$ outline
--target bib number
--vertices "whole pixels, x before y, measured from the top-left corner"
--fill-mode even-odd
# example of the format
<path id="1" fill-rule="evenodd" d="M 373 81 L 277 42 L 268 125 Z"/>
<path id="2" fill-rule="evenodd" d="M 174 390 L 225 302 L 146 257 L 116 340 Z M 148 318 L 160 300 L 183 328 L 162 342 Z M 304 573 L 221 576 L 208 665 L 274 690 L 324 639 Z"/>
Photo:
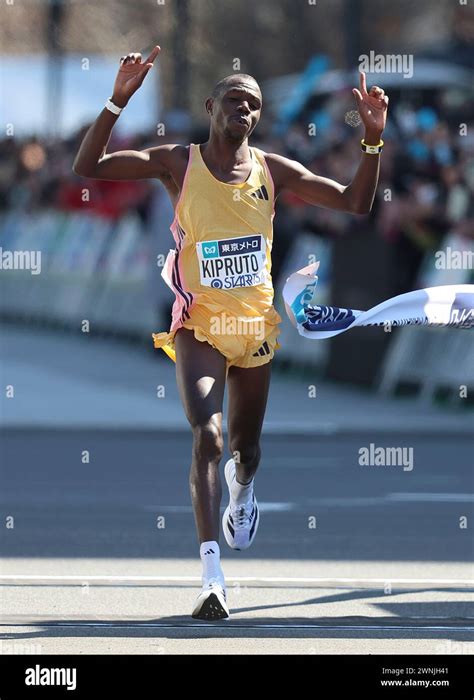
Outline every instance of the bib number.
<path id="1" fill-rule="evenodd" d="M 248 236 L 201 242 L 196 243 L 201 285 L 218 289 L 230 289 L 241 287 L 256 286 L 266 281 L 266 241 L 262 234 L 254 234 Z"/>

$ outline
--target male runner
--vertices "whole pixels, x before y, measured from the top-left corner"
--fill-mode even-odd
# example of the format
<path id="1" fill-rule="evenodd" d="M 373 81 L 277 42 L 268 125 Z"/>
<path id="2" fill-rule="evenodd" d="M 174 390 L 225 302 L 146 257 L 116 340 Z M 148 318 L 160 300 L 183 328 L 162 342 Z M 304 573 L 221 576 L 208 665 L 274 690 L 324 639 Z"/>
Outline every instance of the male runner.
<path id="1" fill-rule="evenodd" d="M 72 166 L 75 173 L 84 177 L 108 180 L 158 178 L 165 186 L 176 211 L 171 229 L 177 246 L 167 258 L 163 276 L 176 294 L 170 332 L 154 334 L 154 343 L 175 360 L 178 386 L 185 413 L 192 429 L 193 443 L 190 486 L 203 566 L 202 589 L 192 612 L 193 618 L 216 619 L 229 617 L 219 546 L 221 484 L 218 469 L 223 452 L 222 411 L 225 382 L 228 388 L 228 446 L 232 457 L 224 467 L 230 499 L 222 520 L 224 535 L 230 548 L 242 550 L 251 545 L 259 525 L 259 512 L 252 485 L 261 454 L 259 443 L 269 387 L 271 363 L 277 343 L 281 318 L 274 307 L 271 274 L 272 225 L 275 199 L 286 188 L 310 204 L 363 215 L 371 210 L 378 179 L 382 132 L 385 126 L 388 100 L 381 88 L 373 87 L 367 92 L 364 72 L 360 76 L 360 90 L 353 90 L 365 130 L 360 163 L 352 182 L 347 186 L 312 173 L 296 161 L 249 146 L 248 139 L 258 123 L 262 107 L 262 95 L 256 79 L 246 74 L 233 74 L 219 81 L 205 104 L 210 122 L 209 140 L 204 144 L 170 145 L 106 154 L 107 145 L 118 115 L 141 84 L 161 49 L 157 45 L 143 63 L 139 52 L 122 57 L 112 96 L 85 136 Z"/>

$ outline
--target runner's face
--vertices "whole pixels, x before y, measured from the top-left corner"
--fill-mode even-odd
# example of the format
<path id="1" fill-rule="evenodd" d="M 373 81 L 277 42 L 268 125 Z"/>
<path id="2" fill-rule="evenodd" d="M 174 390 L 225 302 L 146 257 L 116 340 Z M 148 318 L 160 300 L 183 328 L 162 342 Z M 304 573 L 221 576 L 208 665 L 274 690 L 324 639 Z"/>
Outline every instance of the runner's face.
<path id="1" fill-rule="evenodd" d="M 239 83 L 227 90 L 220 99 L 214 101 L 214 114 L 216 125 L 224 134 L 227 137 L 240 142 L 248 138 L 256 126 L 260 118 L 262 103 L 261 93 L 256 85 L 251 83 Z"/>

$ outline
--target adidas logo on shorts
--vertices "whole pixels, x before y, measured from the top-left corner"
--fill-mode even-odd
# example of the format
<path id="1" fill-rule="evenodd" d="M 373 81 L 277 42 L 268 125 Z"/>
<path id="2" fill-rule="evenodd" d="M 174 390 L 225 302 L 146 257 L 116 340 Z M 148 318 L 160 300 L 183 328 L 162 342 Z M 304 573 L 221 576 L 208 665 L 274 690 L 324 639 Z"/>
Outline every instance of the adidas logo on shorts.
<path id="1" fill-rule="evenodd" d="M 266 340 L 256 353 L 253 354 L 253 357 L 262 356 L 264 356 L 270 353 L 270 349 L 267 342 Z"/>

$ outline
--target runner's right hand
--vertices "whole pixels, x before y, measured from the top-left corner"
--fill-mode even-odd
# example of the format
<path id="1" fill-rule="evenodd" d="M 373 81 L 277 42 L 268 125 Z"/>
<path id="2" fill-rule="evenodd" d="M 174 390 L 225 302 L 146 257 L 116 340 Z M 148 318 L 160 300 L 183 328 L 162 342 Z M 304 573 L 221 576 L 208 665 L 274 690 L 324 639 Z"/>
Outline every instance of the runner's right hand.
<path id="1" fill-rule="evenodd" d="M 120 62 L 120 67 L 115 82 L 111 101 L 119 107 L 124 107 L 130 98 L 140 87 L 148 72 L 152 67 L 155 59 L 161 50 L 159 46 L 155 46 L 144 63 L 142 63 L 142 58 L 140 53 L 130 53 L 126 56 L 121 57 Z"/>

